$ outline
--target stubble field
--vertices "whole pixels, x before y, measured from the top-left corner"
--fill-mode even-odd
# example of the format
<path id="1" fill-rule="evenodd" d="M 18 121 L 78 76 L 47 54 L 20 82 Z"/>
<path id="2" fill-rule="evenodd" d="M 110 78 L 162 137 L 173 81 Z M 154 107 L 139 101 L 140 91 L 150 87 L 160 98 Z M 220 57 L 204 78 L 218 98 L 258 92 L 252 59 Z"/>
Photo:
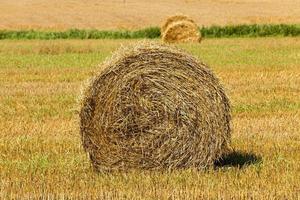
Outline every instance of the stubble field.
<path id="1" fill-rule="evenodd" d="M 106 0 L 66 0 L 62 1 L 58 0 L 0 0 L 0 29 L 12 29 L 16 30 L 25 29 L 45 29 L 58 30 L 74 28 L 85 29 L 99 29 L 103 30 L 112 29 L 139 29 L 145 27 L 160 25 L 167 16 L 179 13 L 183 13 L 192 17 L 199 26 L 203 26 L 237 24 L 277 24 L 281 23 L 296 24 L 300 24 L 300 0 L 202 0 Z"/>
<path id="2" fill-rule="evenodd" d="M 76 198 L 95 198 L 154 199 L 183 198 L 190 199 L 209 198 L 213 199 L 218 198 L 290 199 L 300 198 L 300 53 L 300 38 L 278 37 L 274 38 L 207 39 L 201 44 L 185 44 L 179 45 L 209 65 L 220 79 L 229 94 L 233 109 L 233 132 L 232 145 L 235 152 L 213 168 L 206 171 L 198 171 L 193 169 L 168 172 L 133 171 L 128 173 L 100 174 L 94 173 L 81 146 L 79 131 L 77 102 L 83 82 L 97 71 L 100 63 L 122 44 L 132 43 L 136 40 L 66 40 L 44 41 L 6 40 L 0 42 L 0 186 L 0 199 L 17 198 L 42 197 L 71 199 Z"/>

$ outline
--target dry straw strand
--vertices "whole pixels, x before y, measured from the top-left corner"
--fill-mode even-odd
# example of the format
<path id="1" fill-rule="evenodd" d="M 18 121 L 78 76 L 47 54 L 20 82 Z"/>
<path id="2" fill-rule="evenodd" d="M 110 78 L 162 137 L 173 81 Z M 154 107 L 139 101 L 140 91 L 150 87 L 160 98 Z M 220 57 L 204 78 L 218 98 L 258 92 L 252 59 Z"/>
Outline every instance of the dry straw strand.
<path id="1" fill-rule="evenodd" d="M 127 171 L 133 169 L 146 169 L 150 170 L 188 168 L 205 168 L 210 166 L 228 150 L 231 136 L 230 129 L 230 106 L 229 101 L 219 81 L 207 66 L 190 55 L 174 47 L 153 43 L 142 42 L 132 46 L 123 47 L 101 66 L 99 73 L 93 77 L 84 91 L 81 103 L 80 118 L 80 131 L 84 148 L 89 154 L 92 164 L 97 171 Z"/>

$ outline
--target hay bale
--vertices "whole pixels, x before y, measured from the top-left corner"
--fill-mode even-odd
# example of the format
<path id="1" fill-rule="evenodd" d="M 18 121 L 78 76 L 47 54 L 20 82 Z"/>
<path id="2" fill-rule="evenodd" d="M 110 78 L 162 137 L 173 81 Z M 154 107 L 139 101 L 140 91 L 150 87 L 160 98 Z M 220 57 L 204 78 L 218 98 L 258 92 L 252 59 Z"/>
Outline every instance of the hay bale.
<path id="1" fill-rule="evenodd" d="M 168 27 L 162 35 L 162 37 L 163 41 L 168 43 L 183 42 L 200 42 L 201 40 L 201 36 L 197 25 L 188 21 L 178 21 L 169 25 Z"/>
<path id="2" fill-rule="evenodd" d="M 176 15 L 168 17 L 162 25 L 161 28 L 161 33 L 164 33 L 165 31 L 168 27 L 170 25 L 175 22 L 180 21 L 188 21 L 192 23 L 197 24 L 194 21 L 194 20 L 187 16 L 185 15 L 179 14 L 177 15 Z"/>
<path id="3" fill-rule="evenodd" d="M 193 57 L 173 47 L 151 43 L 140 43 L 135 46 L 123 47 L 101 66 L 101 70 L 89 83 L 83 93 L 80 115 L 80 130 L 84 149 L 88 152 L 94 168 L 99 171 L 107 171 L 137 169 L 169 169 L 193 167 L 200 168 L 205 168 L 212 165 L 223 153 L 227 151 L 231 136 L 230 131 L 230 107 L 228 98 L 218 80 L 205 64 L 198 61 Z"/>

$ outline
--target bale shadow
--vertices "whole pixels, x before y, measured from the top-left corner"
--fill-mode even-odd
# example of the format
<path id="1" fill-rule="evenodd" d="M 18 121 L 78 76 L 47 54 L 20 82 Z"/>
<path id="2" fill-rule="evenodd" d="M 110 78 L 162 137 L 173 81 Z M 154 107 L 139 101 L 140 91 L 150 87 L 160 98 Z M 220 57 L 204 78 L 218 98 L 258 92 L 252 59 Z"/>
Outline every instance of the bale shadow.
<path id="1" fill-rule="evenodd" d="M 260 156 L 258 156 L 252 153 L 242 152 L 236 151 L 234 151 L 226 155 L 218 161 L 215 164 L 215 168 L 233 167 L 240 168 L 238 169 L 246 167 L 250 165 L 258 164 L 262 162 L 262 157 Z"/>

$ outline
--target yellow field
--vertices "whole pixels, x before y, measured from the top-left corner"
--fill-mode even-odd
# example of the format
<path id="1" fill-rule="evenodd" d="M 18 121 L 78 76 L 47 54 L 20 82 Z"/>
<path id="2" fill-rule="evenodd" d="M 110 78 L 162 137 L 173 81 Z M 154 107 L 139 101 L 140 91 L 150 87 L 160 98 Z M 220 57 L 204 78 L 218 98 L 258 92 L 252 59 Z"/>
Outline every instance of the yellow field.
<path id="1" fill-rule="evenodd" d="M 228 24 L 261 23 L 300 23 L 300 0 L 202 0 L 106 0 L 45 0 L 0 0 L 0 29 L 60 29 L 77 28 L 116 29 L 124 28 L 129 29 L 160 25 L 167 16 L 177 13 L 181 13 L 189 15 L 196 21 L 199 26 L 203 25 L 208 26 L 213 24 L 222 25 Z"/>
<path id="2" fill-rule="evenodd" d="M 231 99 L 233 107 L 233 139 L 232 144 L 237 153 L 228 157 L 225 162 L 208 171 L 186 170 L 167 172 L 136 171 L 128 173 L 104 174 L 97 174 L 92 171 L 88 159 L 81 146 L 77 113 L 77 101 L 82 83 L 96 71 L 99 63 L 121 44 L 136 42 L 131 40 L 115 40 L 15 41 L 0 41 L 0 189 L 0 199 L 39 197 L 61 199 L 96 197 L 100 199 L 106 198 L 141 199 L 212 199 L 221 198 L 286 199 L 300 199 L 300 63 L 300 38 L 259 38 L 255 39 L 207 39 L 200 45 L 179 45 L 205 62 L 211 67 L 224 85 Z"/>

